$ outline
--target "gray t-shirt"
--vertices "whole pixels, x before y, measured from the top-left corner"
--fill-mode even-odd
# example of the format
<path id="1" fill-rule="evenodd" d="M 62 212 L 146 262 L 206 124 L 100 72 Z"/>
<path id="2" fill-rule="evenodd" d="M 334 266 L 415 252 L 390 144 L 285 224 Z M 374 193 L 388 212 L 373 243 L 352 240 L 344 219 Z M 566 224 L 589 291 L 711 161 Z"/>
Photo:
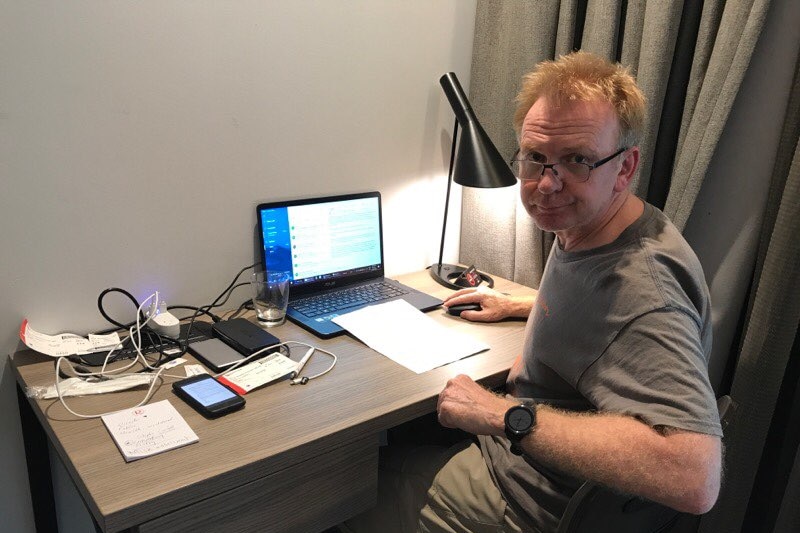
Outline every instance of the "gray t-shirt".
<path id="1" fill-rule="evenodd" d="M 515 395 L 573 411 L 597 410 L 634 416 L 650 426 L 669 426 L 700 433 L 722 436 L 714 394 L 706 372 L 711 348 L 711 313 L 708 290 L 699 261 L 676 227 L 656 208 L 646 203 L 643 215 L 610 244 L 586 251 L 566 252 L 554 245 L 546 266 L 535 305 L 528 320 L 523 351 L 524 368 L 514 382 Z M 529 522 L 526 526 L 543 531 L 555 530 L 569 500 L 582 481 L 540 465 L 533 457 L 512 455 L 506 438 L 480 436 L 481 449 L 496 483 L 515 510 Z"/>

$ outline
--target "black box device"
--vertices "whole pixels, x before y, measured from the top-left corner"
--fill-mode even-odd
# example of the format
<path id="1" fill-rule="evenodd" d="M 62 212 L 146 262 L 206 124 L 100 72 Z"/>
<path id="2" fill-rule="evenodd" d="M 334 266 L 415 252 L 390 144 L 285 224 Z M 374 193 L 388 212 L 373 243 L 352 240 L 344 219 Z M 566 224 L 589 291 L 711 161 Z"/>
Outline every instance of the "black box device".
<path id="1" fill-rule="evenodd" d="M 212 328 L 212 334 L 242 354 L 248 356 L 263 348 L 279 343 L 281 341 L 277 337 L 265 331 L 258 326 L 247 320 L 242 318 L 238 318 L 215 323 Z"/>

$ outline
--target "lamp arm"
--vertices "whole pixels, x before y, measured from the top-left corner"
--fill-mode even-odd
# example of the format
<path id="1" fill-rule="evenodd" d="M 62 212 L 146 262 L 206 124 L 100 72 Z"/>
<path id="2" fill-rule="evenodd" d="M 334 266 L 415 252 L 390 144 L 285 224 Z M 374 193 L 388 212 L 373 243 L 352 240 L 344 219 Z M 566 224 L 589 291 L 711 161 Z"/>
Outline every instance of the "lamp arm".
<path id="1" fill-rule="evenodd" d="M 442 236 L 441 239 L 438 263 L 439 271 L 441 267 L 443 259 L 443 252 L 449 204 L 450 193 L 451 189 L 453 172 L 454 168 L 455 156 L 458 132 L 458 118 L 455 119 L 454 126 L 451 153 L 449 167 L 447 188 L 443 222 Z"/>

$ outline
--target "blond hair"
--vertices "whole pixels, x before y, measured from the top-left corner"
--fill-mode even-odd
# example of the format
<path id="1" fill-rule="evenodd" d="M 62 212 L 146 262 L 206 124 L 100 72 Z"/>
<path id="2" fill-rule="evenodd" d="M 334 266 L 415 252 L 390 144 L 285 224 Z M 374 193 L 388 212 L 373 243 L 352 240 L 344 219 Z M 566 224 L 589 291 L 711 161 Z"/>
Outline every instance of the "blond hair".
<path id="1" fill-rule="evenodd" d="M 514 118 L 514 127 L 519 135 L 525 117 L 532 106 L 539 98 L 546 96 L 556 105 L 561 105 L 569 101 L 607 101 L 615 108 L 619 123 L 619 147 L 630 147 L 638 144 L 642 134 L 645 110 L 645 98 L 628 69 L 619 64 L 610 62 L 589 52 L 577 51 L 560 57 L 554 61 L 545 61 L 538 64 L 533 71 L 523 77 L 523 86 L 516 99 L 517 107 Z"/>

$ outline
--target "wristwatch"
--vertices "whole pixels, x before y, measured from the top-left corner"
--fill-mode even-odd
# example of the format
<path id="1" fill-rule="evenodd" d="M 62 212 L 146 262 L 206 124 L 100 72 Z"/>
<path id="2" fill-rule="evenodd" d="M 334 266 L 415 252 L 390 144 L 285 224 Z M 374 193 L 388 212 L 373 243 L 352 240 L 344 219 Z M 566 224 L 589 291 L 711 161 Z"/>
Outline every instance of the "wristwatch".
<path id="1" fill-rule="evenodd" d="M 523 401 L 523 402 L 508 409 L 505 415 L 505 433 L 507 437 L 511 442 L 511 452 L 517 455 L 523 455 L 523 450 L 520 444 L 521 440 L 533 430 L 536 424 L 536 404 L 532 401 Z"/>

